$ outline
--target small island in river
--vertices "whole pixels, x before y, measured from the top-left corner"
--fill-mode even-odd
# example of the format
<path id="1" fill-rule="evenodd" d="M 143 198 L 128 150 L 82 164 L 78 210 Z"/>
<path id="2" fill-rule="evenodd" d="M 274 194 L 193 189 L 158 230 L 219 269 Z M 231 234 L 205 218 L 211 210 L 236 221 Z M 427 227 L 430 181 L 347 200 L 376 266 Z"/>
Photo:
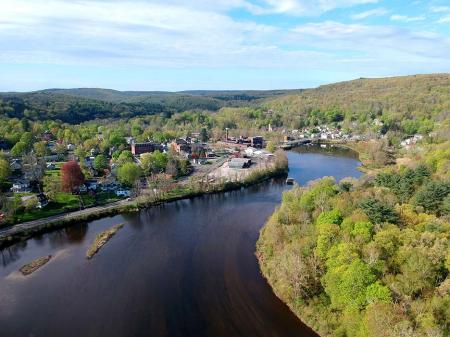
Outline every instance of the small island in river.
<path id="1" fill-rule="evenodd" d="M 44 265 L 50 260 L 52 256 L 50 255 L 42 257 L 36 259 L 29 263 L 21 267 L 19 271 L 25 276 L 31 274 Z"/>
<path id="2" fill-rule="evenodd" d="M 104 231 L 97 235 L 94 241 L 91 245 L 86 254 L 86 259 L 90 259 L 109 241 L 124 225 L 125 224 L 121 224 L 113 226 L 109 229 Z"/>

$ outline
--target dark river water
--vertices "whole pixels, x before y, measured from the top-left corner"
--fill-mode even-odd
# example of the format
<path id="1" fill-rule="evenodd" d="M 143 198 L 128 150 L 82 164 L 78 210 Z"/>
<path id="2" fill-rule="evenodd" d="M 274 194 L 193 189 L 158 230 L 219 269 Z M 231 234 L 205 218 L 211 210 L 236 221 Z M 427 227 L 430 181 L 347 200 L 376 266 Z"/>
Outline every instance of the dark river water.
<path id="1" fill-rule="evenodd" d="M 259 231 L 280 200 L 282 192 L 288 188 L 282 180 L 275 180 L 251 188 L 171 203 L 132 214 L 120 215 L 86 223 L 81 223 L 16 244 L 1 252 L 0 277 L 0 337 L 27 336 L 42 337 L 165 336 L 281 336 L 316 336 L 310 329 L 303 325 L 275 295 L 260 273 L 254 253 Z M 337 180 L 347 176 L 357 177 L 361 174 L 357 169 L 359 163 L 349 151 L 304 147 L 289 152 L 290 175 L 302 184 L 323 176 L 335 176 Z M 96 234 L 111 226 L 120 223 L 127 224 L 103 248 L 92 260 L 86 260 L 85 253 Z M 36 258 L 51 254 L 53 259 L 33 274 L 23 277 L 18 271 L 20 267 Z"/>

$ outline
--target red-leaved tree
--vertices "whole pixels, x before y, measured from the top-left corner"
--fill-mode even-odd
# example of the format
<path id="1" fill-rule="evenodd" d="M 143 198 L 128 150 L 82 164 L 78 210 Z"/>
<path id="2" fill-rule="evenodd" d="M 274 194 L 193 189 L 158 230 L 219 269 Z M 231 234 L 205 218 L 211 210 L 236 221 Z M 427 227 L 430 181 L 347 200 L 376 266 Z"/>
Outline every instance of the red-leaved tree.
<path id="1" fill-rule="evenodd" d="M 76 161 L 68 161 L 61 166 L 61 176 L 62 190 L 66 192 L 72 192 L 84 183 L 85 179 L 84 175 L 80 167 Z"/>

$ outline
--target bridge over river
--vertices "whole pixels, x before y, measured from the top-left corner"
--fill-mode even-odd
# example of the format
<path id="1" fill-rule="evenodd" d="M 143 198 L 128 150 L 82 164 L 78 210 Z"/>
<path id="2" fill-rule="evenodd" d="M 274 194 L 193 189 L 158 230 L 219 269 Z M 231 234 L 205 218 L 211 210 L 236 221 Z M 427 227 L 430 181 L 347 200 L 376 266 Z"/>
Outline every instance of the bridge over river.
<path id="1" fill-rule="evenodd" d="M 312 142 L 312 140 L 308 138 L 303 138 L 301 139 L 291 140 L 282 144 L 281 147 L 283 149 L 288 150 L 301 145 L 308 144 Z"/>

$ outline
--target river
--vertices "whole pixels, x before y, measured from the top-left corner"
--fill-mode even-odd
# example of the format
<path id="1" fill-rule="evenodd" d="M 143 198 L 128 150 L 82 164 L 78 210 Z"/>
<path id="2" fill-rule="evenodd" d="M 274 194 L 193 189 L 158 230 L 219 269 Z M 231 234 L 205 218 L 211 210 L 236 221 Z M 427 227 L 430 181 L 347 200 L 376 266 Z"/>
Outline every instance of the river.
<path id="1" fill-rule="evenodd" d="M 0 337 L 32 337 L 196 336 L 230 337 L 235 336 L 316 336 L 310 329 L 303 325 L 275 295 L 260 273 L 254 253 L 259 231 L 280 200 L 282 192 L 289 188 L 282 180 L 275 180 L 247 189 L 175 202 L 134 213 L 109 217 L 86 223 L 81 223 L 15 244 L 1 252 L 0 277 Z M 305 147 L 288 152 L 290 171 L 289 175 L 301 183 L 324 176 L 334 176 L 338 179 L 348 176 L 358 177 L 362 174 L 356 169 L 360 164 L 351 151 Z M 86 251 L 97 233 L 118 223 L 126 223 L 125 227 L 115 235 L 91 261 L 85 258 Z M 30 276 L 22 276 L 18 271 L 21 266 L 37 258 L 50 254 L 54 257 L 48 263 Z"/>

